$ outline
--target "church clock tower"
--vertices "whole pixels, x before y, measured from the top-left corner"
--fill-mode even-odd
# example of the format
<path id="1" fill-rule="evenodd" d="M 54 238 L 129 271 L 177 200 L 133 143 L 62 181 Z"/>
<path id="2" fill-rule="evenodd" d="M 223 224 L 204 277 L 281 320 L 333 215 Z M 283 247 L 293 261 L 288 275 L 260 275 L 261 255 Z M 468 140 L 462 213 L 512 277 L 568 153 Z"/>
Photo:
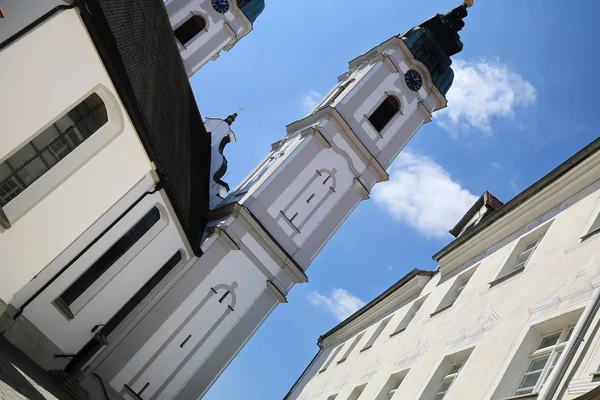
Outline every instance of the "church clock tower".
<path id="1" fill-rule="evenodd" d="M 209 61 L 217 59 L 222 50 L 228 51 L 244 36 L 252 30 L 254 22 L 265 6 L 264 0 L 167 0 L 165 4 L 184 64 L 189 77 Z"/>
<path id="2" fill-rule="evenodd" d="M 433 112 L 446 107 L 445 95 L 452 83 L 451 57 L 462 49 L 459 33 L 471 1 L 443 15 L 439 14 L 401 35 L 393 37 L 350 62 L 348 71 L 339 77 L 336 85 L 305 117 L 288 125 L 285 137 L 272 145 L 272 150 L 238 187 L 229 194 L 227 184 L 223 181 L 225 168 L 224 145 L 236 138 L 230 128 L 233 118 L 207 121 L 218 152 L 213 154 L 211 201 L 210 221 L 201 248 L 203 255 L 189 262 L 180 275 L 125 339 L 113 348 L 105 358 L 98 357 L 93 361 L 112 387 L 128 398 L 188 399 L 201 397 L 278 304 L 286 302 L 289 291 L 295 284 L 307 281 L 306 270 L 322 248 L 360 202 L 369 198 L 373 185 L 388 179 L 386 170 L 423 123 L 429 122 Z M 208 2 L 182 0 L 181 4 L 200 5 Z"/>

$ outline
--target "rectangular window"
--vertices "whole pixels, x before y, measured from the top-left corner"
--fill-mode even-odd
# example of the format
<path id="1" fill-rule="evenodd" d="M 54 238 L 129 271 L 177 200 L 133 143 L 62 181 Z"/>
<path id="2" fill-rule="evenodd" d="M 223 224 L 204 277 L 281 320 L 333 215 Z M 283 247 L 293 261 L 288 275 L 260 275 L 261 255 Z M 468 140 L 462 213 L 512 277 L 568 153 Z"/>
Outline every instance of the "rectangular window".
<path id="1" fill-rule="evenodd" d="M 372 347 L 375 342 L 390 321 L 392 317 L 391 316 L 385 319 L 386 320 L 381 321 L 379 325 L 371 337 L 365 345 L 360 351 L 364 351 Z"/>
<path id="2" fill-rule="evenodd" d="M 586 239 L 596 233 L 600 232 L 600 213 L 598 213 L 598 214 L 588 230 L 587 230 L 586 234 L 581 237 L 581 239 Z"/>
<path id="3" fill-rule="evenodd" d="M 403 381 L 406 377 L 409 371 L 405 370 L 397 373 L 392 374 L 388 379 L 383 387 L 375 399 L 376 400 L 390 400 L 398 391 Z M 400 398 L 398 395 L 396 398 Z"/>
<path id="4" fill-rule="evenodd" d="M 98 94 L 93 93 L 39 134 L 7 159 L 0 163 L 0 207 L 5 206 L 52 168 L 100 128 L 108 122 L 108 116 L 106 106 Z"/>
<path id="5" fill-rule="evenodd" d="M 342 356 L 342 357 L 337 363 L 339 364 L 345 361 L 357 345 L 364 335 L 364 332 L 362 332 L 353 340 L 351 344 Z"/>
<path id="6" fill-rule="evenodd" d="M 340 352 L 343 346 L 343 345 L 344 344 L 340 345 L 334 350 L 330 356 L 323 365 L 319 372 L 321 372 L 325 371 L 337 356 Z"/>
<path id="7" fill-rule="evenodd" d="M 458 276 L 455 281 L 446 294 L 440 303 L 436 311 L 431 314 L 432 317 L 453 306 L 467 285 L 469 281 L 474 274 L 478 266 L 474 266 L 467 271 Z"/>
<path id="8" fill-rule="evenodd" d="M 327 396 L 327 400 L 335 400 L 337 398 L 338 394 L 335 394 L 331 395 L 328 397 Z"/>
<path id="9" fill-rule="evenodd" d="M 458 375 L 467 360 L 464 360 L 453 364 L 447 374 L 442 378 L 440 387 L 439 388 L 433 397 L 433 400 L 439 400 L 443 399 L 449 390 L 452 384 Z"/>
<path id="10" fill-rule="evenodd" d="M 562 330 L 548 335 L 544 336 L 536 350 L 529 356 L 530 360 L 529 364 L 518 385 L 514 395 L 522 395 L 536 393 L 540 391 L 557 364 L 567 344 L 571 337 L 574 327 L 572 326 L 565 326 Z"/>
<path id="11" fill-rule="evenodd" d="M 153 207 L 149 212 L 103 254 L 74 282 L 54 301 L 55 305 L 70 319 L 74 318 L 74 313 L 71 306 L 97 280 L 137 242 L 160 220 L 160 212 L 157 207 Z"/>
<path id="12" fill-rule="evenodd" d="M 415 317 L 421 308 L 427 296 L 417 300 L 412 304 L 407 313 L 402 319 L 394 331 L 391 336 L 398 334 L 404 331 Z"/>
<path id="13" fill-rule="evenodd" d="M 359 400 L 360 397 L 364 391 L 367 385 L 366 383 L 364 384 L 363 384 L 354 388 L 347 400 Z"/>
<path id="14" fill-rule="evenodd" d="M 526 244 L 523 249 L 519 254 L 516 259 L 513 266 L 510 268 L 509 273 L 521 268 L 524 268 L 531 257 L 541 239 L 542 238 L 537 238 L 537 239 Z"/>

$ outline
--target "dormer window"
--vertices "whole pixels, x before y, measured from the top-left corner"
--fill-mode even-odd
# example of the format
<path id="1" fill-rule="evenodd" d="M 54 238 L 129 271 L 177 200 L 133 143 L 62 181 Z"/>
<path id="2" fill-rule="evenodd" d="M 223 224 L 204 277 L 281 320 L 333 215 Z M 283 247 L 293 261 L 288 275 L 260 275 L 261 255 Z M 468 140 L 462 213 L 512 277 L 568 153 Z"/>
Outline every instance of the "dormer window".
<path id="1" fill-rule="evenodd" d="M 206 28 L 206 22 L 204 18 L 198 15 L 193 15 L 177 28 L 174 31 L 175 36 L 180 43 L 185 46 L 197 35 Z"/>
<path id="2" fill-rule="evenodd" d="M 400 103 L 398 99 L 394 96 L 388 95 L 384 100 L 371 115 L 367 118 L 371 124 L 380 134 L 384 128 L 391 120 L 400 110 Z"/>

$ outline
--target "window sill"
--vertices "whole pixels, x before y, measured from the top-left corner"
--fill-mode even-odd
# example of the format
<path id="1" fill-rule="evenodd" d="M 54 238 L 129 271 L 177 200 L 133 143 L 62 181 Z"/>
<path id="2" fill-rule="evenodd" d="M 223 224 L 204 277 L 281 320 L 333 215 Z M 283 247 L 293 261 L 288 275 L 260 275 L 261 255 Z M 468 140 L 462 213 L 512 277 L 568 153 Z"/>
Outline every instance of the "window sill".
<path id="1" fill-rule="evenodd" d="M 513 396 L 501 399 L 504 400 L 511 400 L 524 399 L 522 400 L 531 399 L 537 399 L 538 397 L 538 393 L 531 393 L 533 394 L 528 394 Z"/>
<path id="2" fill-rule="evenodd" d="M 585 241 L 599 233 L 600 233 L 600 228 L 599 228 L 587 233 L 580 238 L 582 242 Z"/>
<path id="3" fill-rule="evenodd" d="M 443 312 L 452 307 L 454 303 L 449 304 L 437 310 L 431 314 L 430 313 L 430 318 L 431 318 Z"/>
<path id="4" fill-rule="evenodd" d="M 488 283 L 490 287 L 491 288 L 503 282 L 508 280 L 524 271 L 525 267 L 521 267 L 504 275 L 498 278 L 493 281 Z"/>
<path id="5" fill-rule="evenodd" d="M 372 345 L 369 346 L 364 348 L 359 351 L 362 352 L 363 352 L 368 350 L 373 347 L 372 346 Z"/>
<path id="6" fill-rule="evenodd" d="M 600 380 L 600 371 L 596 371 L 589 374 L 592 378 L 592 382 L 598 382 L 596 381 Z"/>
<path id="7" fill-rule="evenodd" d="M 342 359 L 338 361 L 335 363 L 338 365 L 346 361 L 346 359 Z"/>
<path id="8" fill-rule="evenodd" d="M 393 337 L 405 331 L 406 329 L 407 328 L 403 328 L 399 330 L 394 332 L 391 335 L 390 333 L 390 337 Z"/>

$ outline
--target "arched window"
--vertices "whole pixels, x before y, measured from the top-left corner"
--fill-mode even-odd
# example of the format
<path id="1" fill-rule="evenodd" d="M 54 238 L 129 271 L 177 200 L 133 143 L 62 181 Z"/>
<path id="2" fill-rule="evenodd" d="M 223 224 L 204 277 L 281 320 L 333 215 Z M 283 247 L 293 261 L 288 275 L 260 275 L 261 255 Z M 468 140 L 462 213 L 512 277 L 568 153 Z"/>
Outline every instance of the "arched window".
<path id="1" fill-rule="evenodd" d="M 398 99 L 394 96 L 389 95 L 386 98 L 368 118 L 373 127 L 379 132 L 381 132 L 385 126 L 386 126 L 396 113 L 400 111 L 400 103 Z"/>
<path id="2" fill-rule="evenodd" d="M 206 28 L 206 22 L 204 18 L 198 15 L 192 15 L 190 18 L 173 31 L 179 42 L 184 46 L 203 30 Z"/>

